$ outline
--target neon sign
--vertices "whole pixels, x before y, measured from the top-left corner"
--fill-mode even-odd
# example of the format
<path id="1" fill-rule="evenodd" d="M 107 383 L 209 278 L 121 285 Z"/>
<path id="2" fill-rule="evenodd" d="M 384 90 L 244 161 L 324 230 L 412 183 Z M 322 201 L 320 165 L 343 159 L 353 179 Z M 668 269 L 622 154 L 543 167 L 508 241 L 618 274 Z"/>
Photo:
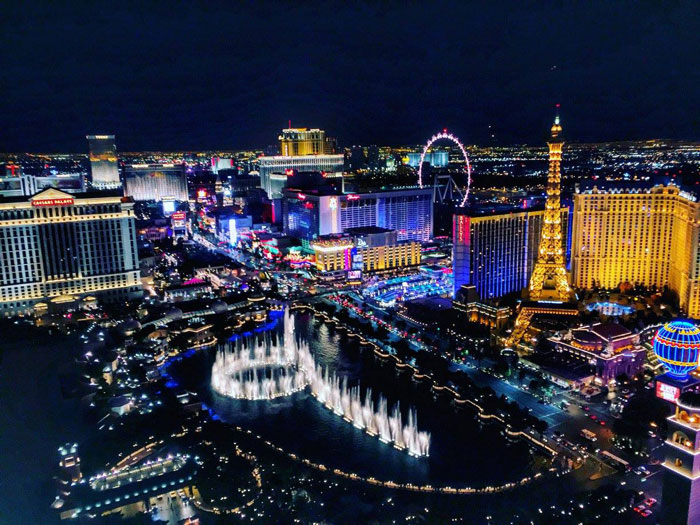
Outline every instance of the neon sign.
<path id="1" fill-rule="evenodd" d="M 32 206 L 37 207 L 65 206 L 74 204 L 74 200 L 71 196 L 66 198 L 42 199 L 32 200 L 31 202 Z"/>
<path id="2" fill-rule="evenodd" d="M 666 384 L 660 381 L 657 381 L 656 388 L 656 396 L 661 399 L 671 402 L 675 402 L 679 398 L 680 394 L 680 388 L 676 387 L 672 385 Z"/>

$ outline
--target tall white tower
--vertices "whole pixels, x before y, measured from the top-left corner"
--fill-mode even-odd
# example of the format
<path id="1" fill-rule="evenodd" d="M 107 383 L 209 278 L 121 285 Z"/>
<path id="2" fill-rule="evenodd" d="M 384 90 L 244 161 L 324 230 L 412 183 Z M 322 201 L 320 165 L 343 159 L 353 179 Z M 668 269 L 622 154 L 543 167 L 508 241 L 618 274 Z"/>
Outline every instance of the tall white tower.
<path id="1" fill-rule="evenodd" d="M 116 189 L 121 187 L 121 183 L 119 175 L 115 139 L 115 135 L 87 135 L 86 137 L 89 143 L 89 158 L 91 167 L 92 181 L 92 186 L 98 190 L 103 190 Z"/>

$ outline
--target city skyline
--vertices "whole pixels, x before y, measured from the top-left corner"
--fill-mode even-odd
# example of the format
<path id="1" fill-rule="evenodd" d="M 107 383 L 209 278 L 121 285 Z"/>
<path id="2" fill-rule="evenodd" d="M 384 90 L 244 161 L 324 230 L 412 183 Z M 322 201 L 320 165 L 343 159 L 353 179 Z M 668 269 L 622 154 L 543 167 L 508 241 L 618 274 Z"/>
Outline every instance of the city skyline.
<path id="1" fill-rule="evenodd" d="M 649 3 L 323 2 L 155 3 L 68 3 L 3 4 L 3 124 L 0 136 L 0 444 L 7 487 L 0 494 L 0 523 L 161 523 L 191 525 L 230 523 L 446 523 L 532 525 L 698 525 L 700 521 L 700 153 L 698 47 L 694 24 L 700 8 L 682 0 L 665 6 Z"/>
<path id="2" fill-rule="evenodd" d="M 484 5 L 479 7 L 446 3 L 407 6 L 390 3 L 380 7 L 331 4 L 317 10 L 306 6 L 230 6 L 218 9 L 155 10 L 138 13 L 124 6 L 53 7 L 39 2 L 30 15 L 19 6 L 7 6 L 5 34 L 28 33 L 35 39 L 7 39 L 6 77 L 23 80 L 6 83 L 2 106 L 5 123 L 0 133 L 3 151 L 78 151 L 84 133 L 114 133 L 121 151 L 232 149 L 260 148 L 272 142 L 270 134 L 287 124 L 324 128 L 346 145 L 357 143 L 400 144 L 418 143 L 437 129 L 448 128 L 467 143 L 490 144 L 541 143 L 550 105 L 561 102 L 567 137 L 584 142 L 656 138 L 697 140 L 697 74 L 691 3 L 681 2 L 663 8 L 636 4 L 557 6 Z M 283 28 L 309 25 L 318 31 L 302 31 L 292 37 Z M 256 28 L 264 20 L 267 38 L 261 39 Z M 50 45 L 60 38 L 62 46 Z"/>

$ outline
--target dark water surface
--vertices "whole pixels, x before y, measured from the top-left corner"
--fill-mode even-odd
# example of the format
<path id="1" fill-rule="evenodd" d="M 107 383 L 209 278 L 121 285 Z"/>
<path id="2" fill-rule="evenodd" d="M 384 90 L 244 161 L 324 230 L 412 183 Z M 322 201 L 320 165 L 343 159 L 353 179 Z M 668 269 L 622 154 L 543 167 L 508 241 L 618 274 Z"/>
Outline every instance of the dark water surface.
<path id="1" fill-rule="evenodd" d="M 430 431 L 432 437 L 430 458 L 414 458 L 357 429 L 321 405 L 307 391 L 270 401 L 234 400 L 218 394 L 210 388 L 211 368 L 217 349 L 201 352 L 170 367 L 170 372 L 183 387 L 197 391 L 222 420 L 248 428 L 286 450 L 327 466 L 381 479 L 424 484 L 478 487 L 518 480 L 531 473 L 530 466 L 532 455 L 529 447 L 522 443 L 510 444 L 502 437 L 500 426 L 481 427 L 469 409 L 457 410 L 444 401 L 435 401 L 428 388 L 413 382 L 407 373 L 397 374 L 393 365 L 375 358 L 370 350 L 361 351 L 357 339 L 350 338 L 306 314 L 296 314 L 296 336 L 308 341 L 317 362 L 334 370 L 353 384 L 359 382 L 364 387 L 371 387 L 375 395 L 381 392 L 389 399 L 390 405 L 399 400 L 405 410 L 410 404 L 418 408 L 418 429 Z M 272 330 L 282 332 L 278 326 Z"/>

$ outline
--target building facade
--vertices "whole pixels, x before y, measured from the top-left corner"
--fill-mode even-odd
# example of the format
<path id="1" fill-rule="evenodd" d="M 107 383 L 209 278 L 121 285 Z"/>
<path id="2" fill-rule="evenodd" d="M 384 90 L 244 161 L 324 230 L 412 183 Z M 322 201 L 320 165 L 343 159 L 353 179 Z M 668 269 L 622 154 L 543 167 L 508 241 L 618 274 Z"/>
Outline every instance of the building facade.
<path id="1" fill-rule="evenodd" d="M 430 163 L 431 167 L 438 168 L 448 167 L 449 161 L 449 153 L 446 151 L 432 151 L 425 154 L 424 162 Z M 419 167 L 422 152 L 417 153 L 408 153 L 408 165 L 415 168 Z"/>
<path id="2" fill-rule="evenodd" d="M 700 523 L 700 394 L 689 392 L 683 394 L 677 399 L 674 413 L 668 420 L 668 434 L 664 446 L 665 454 L 662 493 L 663 508 L 662 509 L 663 521 L 664 525 L 692 525 Z"/>
<path id="3" fill-rule="evenodd" d="M 84 174 L 79 172 L 71 173 L 61 173 L 54 171 L 44 170 L 44 173 L 37 175 L 23 173 L 19 167 L 12 166 L 13 169 L 0 178 L 0 196 L 9 197 L 30 196 L 43 190 L 49 188 L 54 188 L 69 193 L 81 193 L 85 191 L 85 178 Z"/>
<path id="4" fill-rule="evenodd" d="M 19 196 L 24 195 L 22 183 L 22 169 L 20 166 L 13 164 L 6 164 L 4 168 L 4 173 L 0 175 L 0 196 L 7 197 Z"/>
<path id="5" fill-rule="evenodd" d="M 213 157 L 211 159 L 211 165 L 212 173 L 218 174 L 220 170 L 233 170 L 236 166 L 235 160 L 233 158 Z"/>
<path id="6" fill-rule="evenodd" d="M 178 164 L 135 164 L 124 167 L 124 196 L 132 197 L 135 201 L 148 201 L 153 200 L 158 202 L 169 200 L 184 202 L 188 201 L 188 184 L 184 165 Z"/>
<path id="7" fill-rule="evenodd" d="M 32 175 L 26 174 L 21 176 L 22 182 L 22 191 L 24 196 L 31 196 L 38 192 L 48 188 L 54 188 L 67 193 L 81 193 L 85 191 L 85 179 L 82 173 L 54 173 L 45 175 Z"/>
<path id="8" fill-rule="evenodd" d="M 378 228 L 359 228 L 346 234 L 325 236 L 318 238 L 311 242 L 311 247 L 314 252 L 317 270 L 324 273 L 357 270 L 364 272 L 378 272 L 419 265 L 421 261 L 421 248 L 420 243 L 412 241 L 398 241 L 395 231 Z"/>
<path id="9" fill-rule="evenodd" d="M 473 285 L 482 300 L 498 298 L 508 293 L 520 291 L 527 287 L 538 257 L 538 251 L 545 214 L 544 210 L 494 214 L 487 214 L 489 210 L 470 210 L 453 216 L 453 262 L 454 292 L 455 296 L 463 285 Z M 568 230 L 568 208 L 562 208 L 559 213 L 562 226 L 563 245 L 566 246 Z"/>
<path id="10" fill-rule="evenodd" d="M 306 172 L 324 172 L 330 176 L 342 177 L 344 166 L 344 155 L 321 155 L 291 156 L 263 156 L 258 159 L 258 169 L 260 177 L 260 187 L 264 189 L 270 199 L 281 199 L 283 189 L 287 187 L 288 177 L 293 171 Z"/>
<path id="11" fill-rule="evenodd" d="M 328 153 L 325 136 L 325 131 L 319 129 L 297 128 L 283 129 L 279 137 L 280 147 L 280 152 L 282 156 L 293 156 L 316 155 L 324 154 Z"/>
<path id="12" fill-rule="evenodd" d="M 117 196 L 78 197 L 55 189 L 48 189 L 28 199 L 18 198 L 0 204 L 0 315 L 6 316 L 31 312 L 33 305 L 40 301 L 58 296 L 88 294 L 114 300 L 140 296 L 141 290 L 133 204 Z"/>
<path id="13" fill-rule="evenodd" d="M 646 355 L 646 351 L 639 343 L 639 336 L 631 332 L 619 324 L 603 324 L 597 323 L 592 325 L 578 328 L 553 337 L 549 339 L 556 352 L 564 353 L 580 362 L 591 366 L 594 371 L 594 380 L 596 384 L 604 386 L 614 384 L 617 377 L 623 374 L 631 378 L 643 370 Z"/>
<path id="14" fill-rule="evenodd" d="M 86 137 L 89 143 L 89 158 L 91 167 L 92 181 L 92 186 L 98 190 L 104 190 L 115 189 L 121 187 L 121 183 L 119 175 L 117 155 L 114 135 L 88 135 Z"/>
<path id="15" fill-rule="evenodd" d="M 355 194 L 318 195 L 309 192 L 285 191 L 283 202 L 283 218 L 285 233 L 299 238 L 306 244 L 319 236 L 340 233 L 352 228 L 367 227 L 378 227 L 396 231 L 398 240 L 428 241 L 432 237 L 433 223 L 432 188 L 411 188 L 411 189 Z"/>
<path id="16" fill-rule="evenodd" d="M 599 188 L 595 186 L 578 192 L 574 196 L 572 258 L 571 271 L 573 285 L 580 288 L 615 288 L 626 282 L 652 287 L 668 286 L 677 292 L 681 309 L 691 318 L 700 318 L 700 205 L 696 197 L 671 185 L 657 185 L 650 188 Z"/>

